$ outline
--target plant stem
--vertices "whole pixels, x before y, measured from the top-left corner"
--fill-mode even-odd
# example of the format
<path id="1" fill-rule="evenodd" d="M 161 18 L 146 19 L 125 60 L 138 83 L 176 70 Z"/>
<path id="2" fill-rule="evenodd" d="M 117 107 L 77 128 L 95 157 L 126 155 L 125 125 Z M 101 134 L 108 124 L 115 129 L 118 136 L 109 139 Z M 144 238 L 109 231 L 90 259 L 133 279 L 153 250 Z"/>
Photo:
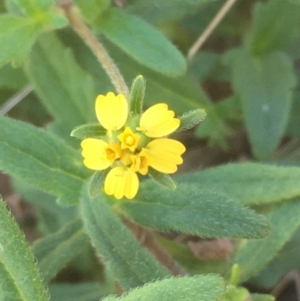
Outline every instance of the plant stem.
<path id="1" fill-rule="evenodd" d="M 171 272 L 173 276 L 182 276 L 186 274 L 182 269 L 165 250 L 160 244 L 158 244 L 153 234 L 148 230 L 138 225 L 133 223 L 127 219 L 123 219 L 123 223 L 130 229 L 132 233 L 137 239 L 141 245 L 148 249 L 149 252 L 153 254 L 156 259 Z"/>
<path id="2" fill-rule="evenodd" d="M 236 1 L 237 0 L 227 0 L 220 10 L 214 18 L 194 44 L 192 46 L 188 52 L 187 59 L 191 60 L 197 52 L 202 46 L 213 31 L 215 29 L 225 16 Z"/>
<path id="3" fill-rule="evenodd" d="M 115 87 L 117 92 L 123 94 L 127 100 L 129 95 L 129 90 L 119 70 L 111 58 L 106 50 L 89 28 L 85 24 L 82 20 L 78 11 L 75 5 L 71 1 L 60 5 L 64 10 L 67 17 L 72 27 L 75 31 L 83 40 L 86 44 L 92 51 L 106 72 L 112 83 Z"/>

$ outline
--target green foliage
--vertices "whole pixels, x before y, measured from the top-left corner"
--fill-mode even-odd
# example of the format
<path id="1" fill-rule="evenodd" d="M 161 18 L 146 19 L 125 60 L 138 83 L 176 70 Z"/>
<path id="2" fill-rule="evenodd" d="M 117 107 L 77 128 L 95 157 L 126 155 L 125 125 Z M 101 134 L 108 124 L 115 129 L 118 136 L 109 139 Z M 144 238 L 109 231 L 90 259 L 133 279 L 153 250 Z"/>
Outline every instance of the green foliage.
<path id="1" fill-rule="evenodd" d="M 267 237 L 263 239 L 250 241 L 244 244 L 240 251 L 238 252 L 234 261 L 239 265 L 241 272 L 241 281 L 247 280 L 255 275 L 263 269 L 263 267 L 271 261 L 277 253 L 291 237 L 300 226 L 299 213 L 300 215 L 300 199 L 295 199 L 297 200 L 287 202 L 279 205 L 267 215 L 269 221 L 271 225 L 271 234 Z"/>
<path id="2" fill-rule="evenodd" d="M 108 0 L 88 0 L 90 1 L 82 0 L 75 0 L 76 5 L 80 8 L 80 10 L 87 21 L 90 22 L 94 21 L 103 11 L 109 7 L 110 3 L 110 1 Z"/>
<path id="3" fill-rule="evenodd" d="M 233 79 L 234 83 L 234 87 L 241 99 L 244 113 L 245 123 L 252 146 L 253 155 L 260 159 L 268 159 L 278 147 L 288 121 L 292 97 L 291 90 L 296 84 L 292 63 L 286 54 L 278 52 L 271 53 L 271 54 L 256 58 L 252 57 L 245 51 L 235 62 Z"/>
<path id="4" fill-rule="evenodd" d="M 281 0 L 270 0 L 264 3 L 262 2 L 257 2 L 254 7 L 253 17 L 254 17 L 252 29 L 250 35 L 251 35 L 249 43 L 251 53 L 254 55 L 261 55 L 275 50 L 279 50 L 283 49 L 291 43 L 296 38 L 299 33 L 300 27 L 300 3 L 296 1 L 290 0 L 287 1 L 283 4 Z"/>
<path id="5" fill-rule="evenodd" d="M 32 248 L 34 254 L 38 261 L 38 266 L 41 273 L 43 277 L 44 281 L 48 282 L 50 280 L 69 262 L 78 255 L 79 255 L 82 249 L 88 242 L 88 238 L 84 232 L 81 221 L 76 219 L 72 221 L 56 233 L 49 235 L 35 242 Z"/>
<path id="6" fill-rule="evenodd" d="M 106 203 L 103 195 L 99 195 L 96 199 L 92 200 L 89 196 L 86 188 L 84 185 L 81 198 L 81 211 L 84 224 L 87 233 L 90 237 L 93 244 L 101 255 L 104 261 L 122 287 L 127 290 L 131 288 L 137 287 L 157 279 L 162 279 L 169 275 L 168 271 L 164 268 L 149 254 L 142 248 L 129 231 L 121 222 L 117 216 L 112 212 Z"/>
<path id="7" fill-rule="evenodd" d="M 41 25 L 37 24 L 34 20 L 15 16 L 11 15 L 1 15 L 0 18 L 0 66 L 1 66 L 10 61 L 12 61 L 14 65 L 20 65 L 31 48 L 42 28 Z"/>
<path id="8" fill-rule="evenodd" d="M 0 299 L 10 301 L 27 301 L 31 300 L 44 301 L 50 300 L 47 292 L 38 273 L 33 257 L 23 235 L 13 219 L 10 215 L 1 198 L 0 200 L 0 269 L 0 275 L 1 279 L 0 284 Z"/>
<path id="9" fill-rule="evenodd" d="M 119 205 L 127 216 L 129 216 L 134 222 L 159 231 L 176 230 L 184 233 L 188 233 L 205 237 L 221 237 L 258 238 L 266 236 L 269 231 L 269 227 L 264 217 L 256 214 L 251 210 L 231 200 L 228 196 L 199 188 L 199 186 L 194 184 L 178 184 L 177 190 L 167 190 L 161 187 L 154 187 L 152 182 L 148 183 L 142 187 L 141 192 L 137 195 L 136 200 L 128 201 L 123 201 Z"/>
<path id="10" fill-rule="evenodd" d="M 141 64 L 161 73 L 171 76 L 177 76 L 183 74 L 186 70 L 186 63 L 184 58 L 178 50 L 161 34 L 145 22 L 118 9 L 112 9 L 106 11 L 94 24 L 100 32 L 101 32 L 110 40 L 121 48 L 125 52 Z M 164 60 L 164 64 L 159 63 Z"/>
<path id="11" fill-rule="evenodd" d="M 179 117 L 180 121 L 180 125 L 178 129 L 177 128 L 177 132 L 182 131 L 188 130 L 188 129 L 192 128 L 204 120 L 207 115 L 204 109 L 197 109 L 197 110 L 193 110 L 185 113 L 181 116 Z"/>
<path id="12" fill-rule="evenodd" d="M 130 112 L 134 115 L 138 115 L 142 113 L 144 97 L 145 95 L 146 84 L 144 78 L 140 75 L 134 79 L 130 90 Z"/>
<path id="13" fill-rule="evenodd" d="M 1 68 L 0 69 L 0 87 L 4 87 L 14 89 L 20 89 L 24 87 L 27 83 L 27 80 L 25 75 L 22 69 L 18 69 L 12 68 L 12 66 L 7 64 Z"/>
<path id="14" fill-rule="evenodd" d="M 99 138 L 102 136 L 106 135 L 106 129 L 104 129 L 99 123 L 97 124 L 85 124 L 75 127 L 72 131 L 70 135 L 73 137 L 80 138 L 78 139 L 93 138 Z"/>
<path id="15" fill-rule="evenodd" d="M 0 168 L 6 172 L 42 190 L 50 193 L 62 198 L 62 202 L 67 205 L 78 202 L 78 196 L 83 180 L 87 176 L 87 172 L 82 166 L 79 154 L 47 132 L 27 124 L 14 120 L 0 116 L 0 126 L 2 130 L 0 141 L 0 150 L 1 154 L 0 161 Z"/>
<path id="16" fill-rule="evenodd" d="M 168 174 L 166 174 L 156 171 L 155 169 L 149 168 L 149 176 L 155 181 L 159 184 L 165 187 L 166 188 L 172 189 L 176 189 L 176 184 Z"/>
<path id="17" fill-rule="evenodd" d="M 107 170 L 99 170 L 101 171 L 96 171 L 93 175 L 90 180 L 89 187 L 89 195 L 92 199 L 96 197 L 100 192 L 103 185 L 104 180 L 108 172 Z"/>
<path id="18" fill-rule="evenodd" d="M 283 201 L 300 195 L 300 188 L 299 184 L 300 174 L 300 169 L 297 167 L 282 167 L 256 163 L 240 163 L 236 164 L 229 164 L 208 169 L 203 171 L 199 171 L 174 177 L 176 182 L 194 183 L 200 185 L 204 188 L 219 192 L 225 193 L 235 200 L 245 205 L 259 205 Z"/>
<path id="19" fill-rule="evenodd" d="M 209 301 L 216 301 L 221 299 L 224 292 L 224 284 L 222 278 L 216 275 L 203 275 L 199 276 L 189 277 L 172 278 L 166 279 L 148 284 L 140 288 L 132 290 L 127 296 L 120 298 L 110 296 L 102 300 L 105 301 L 116 301 L 120 300 L 129 301 L 152 301 L 156 300 L 167 301 L 194 301 L 198 300 Z"/>

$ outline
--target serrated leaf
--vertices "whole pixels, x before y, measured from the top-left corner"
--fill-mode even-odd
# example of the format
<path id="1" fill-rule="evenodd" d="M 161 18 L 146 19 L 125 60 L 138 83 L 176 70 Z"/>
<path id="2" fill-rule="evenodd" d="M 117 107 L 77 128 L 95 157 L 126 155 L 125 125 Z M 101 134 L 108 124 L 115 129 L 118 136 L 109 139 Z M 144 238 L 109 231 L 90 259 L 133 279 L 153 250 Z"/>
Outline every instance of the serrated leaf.
<path id="1" fill-rule="evenodd" d="M 238 264 L 240 268 L 240 281 L 245 281 L 252 277 L 262 270 L 274 257 L 300 226 L 300 221 L 299 217 L 300 213 L 300 198 L 280 205 L 269 213 L 267 215 L 269 221 L 271 225 L 271 232 L 269 236 L 263 239 L 255 240 L 246 242 L 243 246 L 242 249 L 237 252 L 234 262 Z"/>
<path id="2" fill-rule="evenodd" d="M 34 300 L 39 301 L 46 301 L 50 300 L 46 289 L 43 284 L 40 276 L 38 273 L 34 258 L 24 237 L 17 225 L 9 213 L 2 199 L 0 199 L 0 275 L 1 279 L 0 284 L 0 298 L 4 301 L 30 301 Z"/>
<path id="3" fill-rule="evenodd" d="M 193 184 L 181 184 L 178 182 L 177 190 L 167 190 L 156 185 L 149 181 L 141 187 L 139 192 L 135 199 L 130 201 L 122 201 L 118 205 L 126 215 L 136 223 L 156 230 L 163 231 L 174 230 L 210 238 L 219 237 L 256 238 L 267 236 L 269 230 L 269 226 L 264 216 L 258 215 L 253 211 L 239 204 L 226 195 L 199 188 L 199 185 Z"/>
<path id="4" fill-rule="evenodd" d="M 48 133 L 31 125 L 5 117 L 0 116 L 0 126 L 1 130 L 0 143 L 0 168 L 7 173 L 48 193 L 64 198 L 66 205 L 78 202 L 78 196 L 84 178 L 88 176 L 89 172 L 84 168 L 79 154 L 60 140 Z"/>
<path id="5" fill-rule="evenodd" d="M 130 56 L 140 63 L 154 70 L 169 76 L 179 76 L 186 72 L 186 63 L 184 58 L 180 52 L 159 32 L 142 20 L 132 15 L 127 14 L 123 11 L 119 9 L 111 9 L 102 14 L 95 22 L 94 24 L 98 30 L 102 32 L 107 38 L 119 47 Z"/>
<path id="6" fill-rule="evenodd" d="M 150 177 L 159 184 L 165 187 L 165 188 L 172 189 L 176 189 L 176 184 L 168 174 L 165 174 L 155 170 L 156 169 L 149 168 L 149 170 L 148 172 Z"/>
<path id="7" fill-rule="evenodd" d="M 22 63 L 25 57 L 29 52 L 37 37 L 42 30 L 41 25 L 37 24 L 34 20 L 25 18 L 18 17 L 11 15 L 1 15 L 0 18 L 0 67 L 11 60 L 16 66 Z"/>
<path id="8" fill-rule="evenodd" d="M 237 201 L 245 205 L 251 205 L 266 204 L 286 200 L 300 195 L 300 168 L 296 167 L 284 167 L 255 163 L 237 163 L 224 165 L 207 169 L 208 170 L 194 172 L 174 177 L 175 181 L 179 183 L 194 183 L 203 188 L 219 192 L 225 193 Z"/>
<path id="9" fill-rule="evenodd" d="M 181 116 L 179 117 L 180 121 L 180 125 L 179 127 L 176 131 L 178 132 L 187 130 L 194 127 L 195 126 L 199 123 L 204 120 L 207 115 L 204 109 L 197 109 L 197 110 L 193 110 L 185 113 Z"/>
<path id="10" fill-rule="evenodd" d="M 105 128 L 103 128 L 99 123 L 97 124 L 85 124 L 75 127 L 72 131 L 70 135 L 73 137 L 80 138 L 78 139 L 93 138 L 100 138 L 106 135 L 107 131 Z"/>
<path id="11" fill-rule="evenodd" d="M 96 121 L 94 109 L 95 98 L 94 83 L 90 76 L 85 73 L 77 64 L 70 50 L 63 46 L 54 33 L 49 33 L 43 35 L 33 49 L 31 53 L 25 69 L 39 97 L 50 113 L 65 127 L 65 131 L 70 133 L 75 126 L 86 123 Z"/>
<path id="12" fill-rule="evenodd" d="M 256 158 L 263 159 L 269 158 L 277 148 L 286 127 L 291 106 L 292 95 L 291 90 L 296 83 L 292 62 L 286 54 L 278 52 L 273 53 L 257 58 L 251 57 L 246 51 L 235 61 L 233 80 L 234 84 L 234 88 L 242 100 L 242 104 L 246 126 L 249 137 L 252 147 L 252 151 Z"/>
<path id="13" fill-rule="evenodd" d="M 130 291 L 126 296 L 118 298 L 110 296 L 102 300 L 105 301 L 116 301 L 120 300 L 129 301 L 197 301 L 219 301 L 224 293 L 224 283 L 222 278 L 217 275 L 197 275 L 199 276 L 189 277 L 188 276 L 177 278 L 171 278 L 158 281 L 144 285 L 144 286 Z"/>
<path id="14" fill-rule="evenodd" d="M 255 3 L 253 15 L 253 26 L 250 35 L 250 50 L 253 55 L 259 55 L 276 50 L 282 49 L 288 46 L 299 34 L 300 4 L 295 1 L 290 0 L 283 3 L 282 0 L 270 0 L 264 3 L 260 2 Z"/>
<path id="15" fill-rule="evenodd" d="M 142 113 L 143 107 L 144 96 L 145 96 L 146 83 L 142 75 L 138 75 L 133 81 L 130 91 L 130 113 L 131 111 L 133 115 L 138 115 Z"/>
<path id="16" fill-rule="evenodd" d="M 61 269 L 81 252 L 83 246 L 85 246 L 89 241 L 87 236 L 84 232 L 83 227 L 81 220 L 76 219 L 70 222 L 64 227 L 57 232 L 49 235 L 36 241 L 32 246 L 32 250 L 34 254 L 38 261 L 38 266 L 41 273 L 45 282 L 50 281 Z"/>
<path id="17" fill-rule="evenodd" d="M 93 244 L 102 257 L 104 262 L 112 273 L 116 279 L 125 290 L 136 287 L 160 278 L 161 279 L 169 275 L 169 272 L 156 261 L 147 251 L 142 248 L 133 236 L 114 213 L 110 209 L 106 203 L 102 194 L 92 201 L 88 194 L 87 187 L 83 187 L 81 199 L 81 209 L 82 217 L 87 234 L 89 235 Z"/>

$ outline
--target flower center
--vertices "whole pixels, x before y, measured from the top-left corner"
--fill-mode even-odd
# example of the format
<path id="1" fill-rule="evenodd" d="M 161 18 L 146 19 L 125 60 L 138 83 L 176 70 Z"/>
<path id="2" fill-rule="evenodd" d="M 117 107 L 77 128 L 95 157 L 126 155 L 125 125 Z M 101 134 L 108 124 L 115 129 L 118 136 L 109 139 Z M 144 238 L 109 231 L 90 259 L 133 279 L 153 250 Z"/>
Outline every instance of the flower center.
<path id="1" fill-rule="evenodd" d="M 125 137 L 125 142 L 129 147 L 134 145 L 136 142 L 133 136 L 129 135 L 130 136 Z"/>

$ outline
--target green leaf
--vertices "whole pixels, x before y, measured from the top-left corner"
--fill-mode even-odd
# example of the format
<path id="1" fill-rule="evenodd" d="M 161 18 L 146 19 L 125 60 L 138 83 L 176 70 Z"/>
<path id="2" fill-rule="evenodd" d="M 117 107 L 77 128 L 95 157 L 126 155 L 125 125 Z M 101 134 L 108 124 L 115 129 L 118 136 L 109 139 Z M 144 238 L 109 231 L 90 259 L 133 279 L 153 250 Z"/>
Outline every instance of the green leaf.
<path id="1" fill-rule="evenodd" d="M 73 137 L 80 138 L 78 139 L 93 138 L 101 138 L 101 137 L 106 135 L 107 131 L 105 128 L 104 128 L 98 123 L 99 124 L 85 124 L 75 127 L 72 131 L 70 135 Z"/>
<path id="2" fill-rule="evenodd" d="M 155 181 L 159 184 L 165 187 L 165 188 L 172 189 L 176 189 L 176 184 L 168 174 L 165 174 L 155 170 L 156 169 L 149 168 L 149 176 Z"/>
<path id="3" fill-rule="evenodd" d="M 93 283 L 88 283 L 84 283 L 68 284 L 54 284 L 49 286 L 49 290 L 51 295 L 51 300 L 54 301 L 99 301 L 99 299 L 104 297 L 111 293 L 112 293 L 112 289 L 105 284 Z"/>
<path id="4" fill-rule="evenodd" d="M 84 232 L 81 220 L 76 219 L 67 224 L 67 225 L 55 233 L 47 236 L 38 240 L 33 244 L 32 249 L 33 252 L 38 261 L 38 266 L 41 273 L 43 277 L 44 281 L 48 282 L 68 263 L 78 255 L 81 253 L 82 247 L 86 245 L 89 241 L 87 236 Z"/>
<path id="5" fill-rule="evenodd" d="M 90 1 L 82 0 L 74 0 L 74 1 L 79 8 L 84 17 L 88 22 L 92 22 L 106 9 L 110 6 L 110 0 L 88 0 Z"/>
<path id="6" fill-rule="evenodd" d="M 197 109 L 197 110 L 193 110 L 185 113 L 181 116 L 179 117 L 180 121 L 180 125 L 179 127 L 176 131 L 178 132 L 187 130 L 194 127 L 195 126 L 199 123 L 204 120 L 207 115 L 204 109 Z"/>
<path id="7" fill-rule="evenodd" d="M 22 69 L 20 68 L 16 69 L 11 66 L 12 65 L 7 64 L 1 68 L 0 71 L 0 87 L 4 87 L 12 89 L 20 89 L 24 87 L 28 82 L 24 73 Z"/>
<path id="8" fill-rule="evenodd" d="M 299 217 L 300 213 L 300 199 L 281 204 L 267 215 L 269 221 L 271 225 L 271 233 L 267 238 L 249 241 L 243 245 L 242 249 L 237 253 L 234 262 L 238 264 L 240 268 L 241 281 L 245 281 L 252 277 L 262 270 L 266 266 L 300 226 L 300 221 Z"/>
<path id="9" fill-rule="evenodd" d="M 260 159 L 266 159 L 270 157 L 279 145 L 282 136 L 286 127 L 291 106 L 292 95 L 291 90 L 296 83 L 292 62 L 286 54 L 278 52 L 256 58 L 250 56 L 248 53 L 244 52 L 235 62 L 233 79 L 234 83 L 234 87 L 241 99 L 245 118 L 246 127 L 252 147 L 253 154 Z"/>
<path id="10" fill-rule="evenodd" d="M 104 180 L 109 171 L 109 169 L 105 169 L 107 170 L 96 171 L 93 175 L 90 180 L 89 187 L 89 195 L 92 199 L 96 197 L 101 191 L 101 189 L 103 185 Z"/>
<path id="11" fill-rule="evenodd" d="M 128 290 L 160 278 L 164 278 L 169 275 L 168 271 L 157 262 L 147 251 L 143 249 L 129 231 L 122 223 L 119 219 L 110 209 L 106 203 L 102 195 L 93 200 L 88 195 L 87 187 L 83 187 L 81 202 L 81 211 L 84 224 L 87 233 L 90 237 L 93 244 L 102 257 L 104 262 L 120 284 L 123 289 Z"/>
<path id="12" fill-rule="evenodd" d="M 44 12 L 48 11 L 55 3 L 55 1 L 53 0 L 11 0 L 16 4 L 22 9 L 24 13 L 30 15 L 34 15 L 34 13 L 38 13 L 39 11 Z"/>
<path id="13" fill-rule="evenodd" d="M 250 50 L 253 55 L 259 55 L 276 50 L 279 50 L 287 47 L 299 34 L 300 7 L 299 2 L 290 0 L 283 3 L 282 0 L 270 0 L 266 2 L 257 2 L 255 5 L 253 15 L 253 26 L 250 35 Z"/>
<path id="14" fill-rule="evenodd" d="M 256 163 L 238 163 L 236 164 L 229 164 L 187 174 L 174 177 L 175 181 L 179 183 L 193 183 L 197 184 L 201 187 L 218 192 L 225 193 L 237 201 L 245 205 L 251 205 L 266 204 L 286 200 L 300 195 L 300 168 L 296 167 L 281 167 Z"/>
<path id="15" fill-rule="evenodd" d="M 275 297 L 271 296 L 272 295 L 262 294 L 251 294 L 251 300 L 254 301 L 275 301 Z"/>
<path id="16" fill-rule="evenodd" d="M 57 138 L 46 132 L 31 125 L 5 117 L 0 116 L 0 126 L 1 130 L 0 143 L 0 168 L 11 175 L 32 185 L 37 188 L 54 195 L 64 198 L 66 205 L 76 203 L 83 180 L 89 173 L 84 167 L 81 161 L 80 155 Z"/>
<path id="17" fill-rule="evenodd" d="M 136 223 L 156 230 L 163 231 L 174 230 L 201 236 L 202 237 L 224 237 L 251 238 L 258 238 L 266 236 L 269 232 L 269 226 L 264 216 L 258 215 L 253 211 L 233 201 L 226 195 L 202 189 L 198 185 L 192 184 L 178 184 L 177 190 L 167 190 L 149 181 L 142 186 L 138 194 L 134 200 L 120 202 L 118 205 L 126 215 Z"/>
<path id="18" fill-rule="evenodd" d="M 26 70 L 29 77 L 34 86 L 36 92 L 48 110 L 61 124 L 65 126 L 65 130 L 70 133 L 75 126 L 96 120 L 94 109 L 95 98 L 94 83 L 90 76 L 85 73 L 77 64 L 70 50 L 63 46 L 54 33 L 49 33 L 43 35 L 33 49 L 26 65 Z"/>
<path id="19" fill-rule="evenodd" d="M 298 255 L 300 251 L 300 230 L 299 228 L 293 236 L 284 246 L 278 253 L 274 259 L 257 275 L 251 279 L 251 283 L 267 290 L 270 290 L 275 287 L 278 282 L 286 275 L 291 271 L 300 268 L 300 262 Z"/>
<path id="20" fill-rule="evenodd" d="M 178 76 L 186 72 L 186 63 L 184 58 L 182 55 L 163 35 L 141 19 L 125 13 L 125 12 L 119 9 L 112 9 L 101 15 L 101 16 L 94 24 L 108 39 L 118 46 L 125 52 L 141 64 L 146 66 L 154 70 L 169 76 Z"/>
<path id="21" fill-rule="evenodd" d="M 0 199 L 0 279 L 0 298 L 4 301 L 45 301 L 50 300 L 46 289 L 43 284 L 40 276 L 38 273 L 34 258 L 24 237 L 17 225 L 9 213 L 2 199 Z"/>
<path id="22" fill-rule="evenodd" d="M 144 286 L 130 291 L 126 296 L 118 298 L 110 296 L 102 300 L 104 301 L 111 301 L 115 300 L 130 301 L 197 301 L 220 301 L 224 293 L 224 283 L 222 277 L 215 275 L 197 275 L 199 276 L 189 277 L 188 276 L 177 278 L 170 278 L 144 285 Z"/>
<path id="23" fill-rule="evenodd" d="M 1 15 L 0 18 L 0 67 L 11 60 L 16 66 L 23 62 L 24 59 L 30 50 L 40 32 L 42 31 L 42 27 L 33 20 L 25 18 L 18 17 L 11 15 Z"/>
<path id="24" fill-rule="evenodd" d="M 145 94 L 146 84 L 146 83 L 142 75 L 138 75 L 134 80 L 131 87 L 130 92 L 130 113 L 131 111 L 133 115 L 138 115 L 142 113 L 143 109 L 143 103 Z"/>

